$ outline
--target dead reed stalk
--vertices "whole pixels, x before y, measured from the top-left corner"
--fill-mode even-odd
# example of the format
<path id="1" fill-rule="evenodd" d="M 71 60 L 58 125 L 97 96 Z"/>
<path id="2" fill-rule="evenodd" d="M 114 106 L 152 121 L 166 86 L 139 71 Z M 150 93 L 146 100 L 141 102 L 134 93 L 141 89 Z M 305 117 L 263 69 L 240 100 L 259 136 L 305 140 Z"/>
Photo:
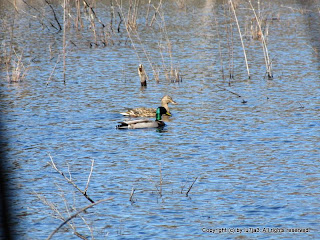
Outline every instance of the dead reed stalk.
<path id="1" fill-rule="evenodd" d="M 265 63 L 266 67 L 266 72 L 268 76 L 269 79 L 271 79 L 273 78 L 272 67 L 272 61 L 270 61 L 267 45 L 266 40 L 264 34 L 262 30 L 261 24 L 261 20 L 259 19 L 253 6 L 251 2 L 251 0 L 248 0 L 250 6 L 252 11 L 253 11 L 257 24 L 259 28 L 259 32 L 261 33 L 261 40 L 264 56 Z M 258 4 L 260 4 L 260 1 L 258 1 Z"/>
<path id="2" fill-rule="evenodd" d="M 67 21 L 66 23 L 67 17 L 67 12 L 66 8 L 67 6 L 68 0 L 64 0 L 63 5 L 63 75 L 64 85 L 66 82 L 66 35 Z"/>
<path id="3" fill-rule="evenodd" d="M 138 12 L 140 1 L 141 0 L 130 0 L 129 3 L 130 5 L 128 10 L 127 19 L 127 24 L 131 26 L 129 27 L 132 29 L 136 29 L 137 27 L 137 20 Z"/>
<path id="4" fill-rule="evenodd" d="M 122 3 L 119 2 L 119 0 L 116 0 L 119 10 L 119 16 L 124 20 L 127 33 L 133 48 L 134 48 L 136 54 L 139 61 L 140 62 L 142 62 L 135 42 L 134 39 L 135 38 L 137 42 L 141 47 L 143 52 L 149 63 L 151 67 L 153 72 L 153 76 L 155 77 L 157 76 L 157 72 L 155 67 L 151 60 L 149 55 L 145 47 L 143 46 L 142 41 L 137 30 L 137 27 L 132 28 L 131 24 L 128 24 L 128 21 L 125 16 L 123 8 Z M 158 82 L 158 79 L 155 80 Z"/>
<path id="5" fill-rule="evenodd" d="M 159 194 L 161 198 L 162 196 L 162 190 L 163 180 L 162 171 L 161 162 L 158 163 L 159 167 L 159 184 L 158 188 L 156 185 Z"/>
<path id="6" fill-rule="evenodd" d="M 80 5 L 81 7 L 80 2 L 80 0 L 76 0 L 76 5 L 77 15 L 75 23 L 76 29 L 80 29 L 79 28 L 80 25 L 80 28 L 83 28 L 83 24 L 81 16 L 81 12 Z"/>
<path id="7" fill-rule="evenodd" d="M 233 1 L 231 0 L 229 0 L 229 3 L 231 7 L 237 26 L 240 38 L 243 51 L 245 60 L 246 66 L 248 77 L 250 80 L 250 72 L 248 63 L 247 58 L 246 52 L 244 44 L 242 35 L 240 27 L 237 16 L 235 10 L 235 6 L 234 8 Z"/>
<path id="8" fill-rule="evenodd" d="M 51 79 L 54 73 L 58 63 L 60 62 L 60 56 L 62 55 L 58 55 L 58 57 L 54 67 L 53 66 L 53 70 L 52 70 L 50 75 L 47 81 L 46 85 L 48 86 L 51 81 Z"/>
<path id="9" fill-rule="evenodd" d="M 6 40 L 2 41 L 2 44 L 1 49 L 3 52 L 3 57 L 1 54 L 0 58 L 0 65 L 2 61 L 5 64 L 6 74 L 7 81 L 11 83 L 15 83 L 23 81 L 31 67 L 25 67 L 24 63 L 23 62 L 23 50 L 17 49 L 14 47 L 14 33 L 15 23 L 14 16 L 12 23 L 8 26 L 8 30 L 5 34 L 9 35 L 9 44 L 6 44 Z M 4 25 L 8 24 L 6 20 L 4 20 Z M 2 57 L 3 60 L 1 60 Z"/>
<path id="10" fill-rule="evenodd" d="M 230 5 L 229 3 L 228 6 L 228 11 L 227 13 L 226 6 L 227 4 L 224 4 L 225 25 L 225 31 L 227 35 L 227 41 L 228 51 L 229 59 L 228 57 L 229 63 L 229 87 L 231 84 L 231 79 L 233 79 L 234 75 L 234 54 L 233 37 L 233 24 L 231 20 L 229 20 L 228 15 L 229 13 L 231 16 Z M 228 20 L 229 21 L 229 25 L 228 22 Z M 229 18 L 231 19 L 231 17 Z"/>
<path id="11" fill-rule="evenodd" d="M 146 25 L 148 25 L 148 20 L 150 9 L 151 4 L 151 0 L 149 0 L 147 11 L 146 16 Z"/>
<path id="12" fill-rule="evenodd" d="M 105 39 L 105 35 L 104 31 L 105 25 L 96 14 L 93 7 L 87 2 L 89 1 L 83 0 L 84 8 L 88 18 L 90 22 L 91 28 L 93 32 L 94 38 L 94 45 L 97 46 L 98 46 L 97 32 L 96 21 L 101 25 L 103 34 L 103 39 Z M 106 43 L 106 41 L 104 40 L 101 42 Z M 92 44 L 89 45 L 92 46 Z"/>
<path id="13" fill-rule="evenodd" d="M 155 8 L 155 11 L 151 21 L 149 25 L 151 27 L 156 19 L 157 14 L 158 14 L 160 9 L 162 5 L 162 0 L 160 0 L 157 8 L 153 7 Z"/>
<path id="14" fill-rule="evenodd" d="M 161 14 L 161 12 L 159 12 L 159 15 L 163 26 L 162 29 L 163 34 L 166 41 L 166 48 L 169 56 L 170 62 L 170 72 L 171 78 L 170 76 L 171 82 L 182 82 L 182 78 L 181 76 L 178 68 L 174 67 L 173 63 L 172 48 L 172 44 L 168 36 L 168 34 L 165 19 L 164 14 Z M 166 68 L 165 65 L 164 67 Z"/>
<path id="15" fill-rule="evenodd" d="M 217 31 L 218 39 L 219 56 L 220 60 L 221 70 L 223 80 L 225 80 L 224 69 L 224 64 L 222 55 L 221 44 L 221 40 L 219 32 L 220 31 L 219 29 L 219 25 L 217 20 L 215 17 L 215 23 Z"/>

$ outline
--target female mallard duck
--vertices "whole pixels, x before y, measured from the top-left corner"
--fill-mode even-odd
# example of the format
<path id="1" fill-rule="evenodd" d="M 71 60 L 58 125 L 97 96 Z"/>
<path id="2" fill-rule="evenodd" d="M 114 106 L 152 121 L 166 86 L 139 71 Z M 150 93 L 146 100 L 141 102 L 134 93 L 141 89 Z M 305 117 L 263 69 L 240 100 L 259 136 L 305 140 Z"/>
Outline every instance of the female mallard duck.
<path id="1" fill-rule="evenodd" d="M 116 126 L 117 129 L 132 129 L 151 128 L 160 128 L 165 126 L 165 124 L 162 120 L 161 122 L 161 107 L 158 107 L 156 111 L 156 119 L 155 121 L 149 120 L 140 119 L 142 120 L 125 121 L 119 123 L 121 124 Z"/>
<path id="2" fill-rule="evenodd" d="M 156 116 L 156 109 L 152 108 L 147 108 L 141 107 L 143 108 L 137 108 L 126 111 L 128 112 L 120 113 L 121 114 L 125 116 L 136 117 L 152 117 Z M 169 111 L 168 103 L 177 104 L 170 96 L 166 95 L 161 99 L 161 104 L 162 108 L 159 110 L 161 110 L 161 114 L 165 114 L 169 116 L 171 116 L 170 109 Z"/>

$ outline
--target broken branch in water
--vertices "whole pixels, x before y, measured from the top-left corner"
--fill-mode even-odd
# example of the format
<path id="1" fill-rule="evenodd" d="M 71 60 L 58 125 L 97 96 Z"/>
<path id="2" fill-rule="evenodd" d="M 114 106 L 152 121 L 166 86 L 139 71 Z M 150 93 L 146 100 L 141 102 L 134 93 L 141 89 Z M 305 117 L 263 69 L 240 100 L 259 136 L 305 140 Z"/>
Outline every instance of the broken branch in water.
<path id="1" fill-rule="evenodd" d="M 186 197 L 188 197 L 188 195 L 195 182 L 198 178 L 199 177 L 196 177 L 191 185 L 186 193 Z"/>
<path id="2" fill-rule="evenodd" d="M 133 197 L 135 190 L 132 186 L 132 189 L 130 195 L 130 202 L 133 203 L 134 203 Z"/>
<path id="3" fill-rule="evenodd" d="M 230 93 L 235 95 L 240 98 L 241 98 L 241 95 L 238 94 L 225 88 L 221 87 L 217 85 L 215 86 L 219 88 L 222 90 L 224 90 Z M 243 99 L 242 98 L 242 103 L 247 103 L 247 101 Z"/>
<path id="4" fill-rule="evenodd" d="M 219 88 L 222 90 L 228 91 L 228 92 L 233 94 L 237 96 L 237 97 L 241 97 L 242 96 L 238 94 L 225 88 L 221 87 L 217 85 L 215 86 Z"/>
<path id="5" fill-rule="evenodd" d="M 59 32 L 63 29 L 62 28 L 60 22 L 58 21 L 56 13 L 54 9 L 50 3 L 46 0 L 44 1 L 48 4 L 52 11 L 54 16 L 54 18 L 57 23 L 59 27 L 59 29 L 57 29 L 51 22 L 52 27 L 56 28 Z"/>
<path id="6" fill-rule="evenodd" d="M 54 230 L 47 239 L 48 240 L 50 240 L 54 234 L 58 232 L 60 228 L 64 226 L 67 223 L 78 215 L 82 212 L 98 204 L 106 201 L 114 199 L 113 198 L 112 196 L 111 198 L 103 199 L 94 203 L 91 204 L 79 210 L 79 211 L 72 215 L 62 223 L 59 226 L 59 227 Z"/>

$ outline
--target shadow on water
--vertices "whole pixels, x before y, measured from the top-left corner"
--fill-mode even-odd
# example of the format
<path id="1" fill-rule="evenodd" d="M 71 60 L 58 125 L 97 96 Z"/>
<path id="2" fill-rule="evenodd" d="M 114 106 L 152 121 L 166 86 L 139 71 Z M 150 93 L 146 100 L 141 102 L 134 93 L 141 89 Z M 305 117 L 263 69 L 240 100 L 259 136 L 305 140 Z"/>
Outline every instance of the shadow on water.
<path id="1" fill-rule="evenodd" d="M 0 143 L 1 141 L 0 148 L 1 148 L 0 153 L 0 213 L 1 211 L 0 220 L 1 224 L 0 228 L 0 237 L 4 239 L 8 239 L 9 240 L 14 239 L 12 235 L 15 231 L 15 226 L 13 223 L 13 217 L 10 201 L 12 198 L 13 193 L 9 189 L 10 184 L 14 184 L 12 180 L 12 175 L 11 176 L 11 178 L 8 178 L 9 170 L 8 172 L 9 167 L 8 166 L 3 144 L 4 144 L 4 140 L 3 137 L 4 133 L 1 129 Z M 11 172 L 13 171 L 10 171 L 10 174 L 15 174 Z M 1 125 L 0 128 L 2 129 Z"/>
<path id="2" fill-rule="evenodd" d="M 1 104 L 0 110 L 1 113 L 0 118 L 0 238 L 9 240 L 14 239 L 13 234 L 15 231 L 15 224 L 13 220 L 12 207 L 12 201 L 14 194 L 12 191 L 12 187 L 15 183 L 13 179 L 15 179 L 15 172 L 11 170 L 11 168 L 8 163 L 9 159 L 7 159 L 7 155 L 6 153 L 8 149 L 8 137 L 5 130 L 4 126 L 4 122 L 3 113 L 7 111 L 5 111 L 6 106 L 3 104 Z M 2 89 L 0 89 L 0 99 L 1 103 L 3 102 L 3 96 Z"/>

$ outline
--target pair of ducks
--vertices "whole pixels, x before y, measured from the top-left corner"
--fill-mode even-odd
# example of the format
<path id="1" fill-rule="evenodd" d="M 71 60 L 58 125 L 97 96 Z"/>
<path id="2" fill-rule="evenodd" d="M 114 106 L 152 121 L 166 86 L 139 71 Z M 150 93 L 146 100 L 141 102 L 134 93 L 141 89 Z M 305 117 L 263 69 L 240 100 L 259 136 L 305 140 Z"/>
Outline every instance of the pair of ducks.
<path id="1" fill-rule="evenodd" d="M 168 105 L 169 103 L 176 104 L 177 104 L 170 96 L 166 95 L 161 100 L 161 106 L 156 109 L 150 108 L 137 108 L 126 111 L 128 112 L 120 113 L 121 114 L 125 116 L 136 117 L 152 117 L 156 116 L 156 120 L 155 121 L 143 119 L 137 120 L 125 121 L 119 123 L 121 124 L 117 126 L 117 129 L 128 129 L 149 128 L 160 128 L 165 126 L 165 122 L 161 121 L 162 114 L 166 115 L 171 116 L 171 114 Z"/>

